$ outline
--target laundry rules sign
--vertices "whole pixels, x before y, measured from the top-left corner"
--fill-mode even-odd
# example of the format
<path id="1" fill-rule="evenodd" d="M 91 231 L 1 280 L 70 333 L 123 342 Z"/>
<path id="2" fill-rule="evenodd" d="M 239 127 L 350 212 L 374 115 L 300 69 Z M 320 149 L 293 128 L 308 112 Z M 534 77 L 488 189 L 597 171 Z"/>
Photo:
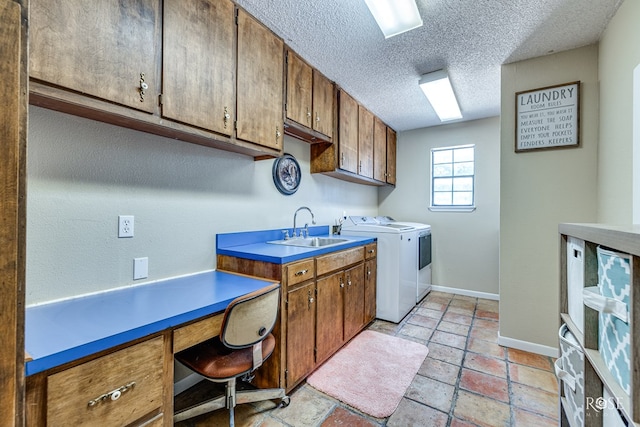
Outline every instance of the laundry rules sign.
<path id="1" fill-rule="evenodd" d="M 522 152 L 536 149 L 553 148 L 572 146 L 579 146 L 579 97 L 580 81 L 565 84 L 516 93 L 516 141 L 515 152 Z"/>

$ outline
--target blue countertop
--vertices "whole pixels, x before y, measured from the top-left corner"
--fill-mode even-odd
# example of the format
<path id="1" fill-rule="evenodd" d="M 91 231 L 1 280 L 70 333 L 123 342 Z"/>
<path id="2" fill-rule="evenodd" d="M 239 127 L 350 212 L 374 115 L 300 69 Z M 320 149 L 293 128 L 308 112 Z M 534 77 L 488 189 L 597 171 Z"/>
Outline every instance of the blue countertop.
<path id="1" fill-rule="evenodd" d="M 273 282 L 223 272 L 213 271 L 136 286 L 55 302 L 27 307 L 25 322 L 25 349 L 33 359 L 26 363 L 26 376 L 31 375 L 81 358 L 214 313 L 222 312 L 233 299 L 261 288 Z"/>
<path id="2" fill-rule="evenodd" d="M 216 251 L 218 255 L 226 255 L 235 257 L 279 264 L 283 264 L 336 251 L 371 243 L 376 241 L 375 237 L 340 235 L 330 236 L 344 239 L 348 241 L 331 247 L 302 247 L 290 246 L 267 243 L 269 241 L 283 239 L 283 229 L 218 234 L 216 236 Z M 309 227 L 309 236 L 314 237 L 329 237 L 329 226 Z M 288 229 L 290 236 L 293 230 Z"/>

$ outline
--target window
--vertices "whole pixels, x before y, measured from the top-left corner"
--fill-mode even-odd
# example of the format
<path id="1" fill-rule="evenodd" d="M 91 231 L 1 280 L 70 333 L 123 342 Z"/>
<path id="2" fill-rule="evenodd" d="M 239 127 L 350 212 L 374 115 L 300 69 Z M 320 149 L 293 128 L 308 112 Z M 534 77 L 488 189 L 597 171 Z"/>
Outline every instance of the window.
<path id="1" fill-rule="evenodd" d="M 475 145 L 464 145 L 455 147 L 435 148 L 431 150 L 431 210 L 474 210 L 474 200 L 475 162 L 474 157 Z"/>

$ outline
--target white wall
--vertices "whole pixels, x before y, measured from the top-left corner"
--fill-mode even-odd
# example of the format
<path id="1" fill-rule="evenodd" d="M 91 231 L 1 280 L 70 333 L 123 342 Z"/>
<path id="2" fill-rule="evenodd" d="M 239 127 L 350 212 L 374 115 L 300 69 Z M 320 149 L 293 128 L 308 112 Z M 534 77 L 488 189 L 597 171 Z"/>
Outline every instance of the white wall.
<path id="1" fill-rule="evenodd" d="M 421 129 L 399 133 L 397 148 L 397 185 L 395 189 L 385 188 L 379 189 L 379 210 L 381 215 L 389 215 L 398 220 L 429 223 L 432 227 L 433 261 L 432 281 L 436 285 L 483 293 L 498 294 L 498 253 L 500 166 L 500 118 L 493 118 Z M 438 147 L 471 144 L 476 144 L 476 191 L 475 200 L 477 208 L 474 212 L 432 212 L 428 210 L 430 199 L 430 149 Z"/>
<path id="2" fill-rule="evenodd" d="M 601 108 L 600 121 L 600 148 L 598 154 L 598 221 L 605 223 L 631 223 L 633 219 L 633 192 L 640 197 L 640 190 L 632 188 L 633 170 L 640 168 L 640 164 L 633 164 L 634 149 L 632 140 L 633 130 L 633 71 L 640 62 L 640 43 L 636 43 L 640 36 L 640 1 L 628 0 L 622 4 L 610 22 L 601 40 L 599 52 L 600 104 Z"/>
<path id="3" fill-rule="evenodd" d="M 291 227 L 294 211 L 303 204 L 313 209 L 318 225 L 330 224 L 345 211 L 356 214 L 377 215 L 377 189 L 309 173 L 309 145 L 286 136 L 284 149 L 298 158 L 303 172 L 300 189 L 294 195 L 284 196 L 277 191 L 272 180 L 272 160 L 256 161 L 248 157 L 156 136 L 35 107 L 30 107 L 27 176 L 27 303 L 31 304 L 134 284 L 132 277 L 133 257 L 149 257 L 149 278 L 135 283 L 161 279 L 215 268 L 215 233 Z M 117 217 L 122 214 L 135 215 L 135 237 L 128 239 L 117 239 Z"/>
<path id="4" fill-rule="evenodd" d="M 564 222 L 596 222 L 599 96 L 598 75 L 598 47 L 594 45 L 503 66 L 501 81 L 501 134 L 500 255 L 500 343 L 517 347 L 531 343 L 533 347 L 523 348 L 535 351 L 550 351 L 557 347 L 557 333 L 559 325 L 559 253 L 558 224 Z M 580 98 L 580 147 L 518 153 L 514 152 L 515 118 L 515 93 L 575 81 L 581 81 Z"/>

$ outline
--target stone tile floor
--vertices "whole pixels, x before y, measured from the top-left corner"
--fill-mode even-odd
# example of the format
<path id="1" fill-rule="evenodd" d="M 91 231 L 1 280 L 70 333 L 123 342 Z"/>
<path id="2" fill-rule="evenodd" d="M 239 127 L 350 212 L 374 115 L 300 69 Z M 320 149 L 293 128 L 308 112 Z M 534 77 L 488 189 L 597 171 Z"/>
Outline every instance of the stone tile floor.
<path id="1" fill-rule="evenodd" d="M 291 402 L 287 408 L 278 408 L 271 401 L 236 406 L 236 426 L 269 427 L 291 426 L 296 427 L 332 426 L 367 427 L 378 426 L 401 427 L 415 426 L 428 427 L 506 426 L 539 427 L 558 426 L 557 383 L 553 370 L 553 358 L 499 346 L 497 342 L 498 320 L 498 302 L 494 301 L 433 291 L 399 324 L 376 320 L 368 328 L 425 344 L 431 350 L 396 410 L 388 419 L 372 418 L 316 390 L 304 383 L 290 394 Z M 176 425 L 183 427 L 228 426 L 228 412 L 220 410 Z"/>

